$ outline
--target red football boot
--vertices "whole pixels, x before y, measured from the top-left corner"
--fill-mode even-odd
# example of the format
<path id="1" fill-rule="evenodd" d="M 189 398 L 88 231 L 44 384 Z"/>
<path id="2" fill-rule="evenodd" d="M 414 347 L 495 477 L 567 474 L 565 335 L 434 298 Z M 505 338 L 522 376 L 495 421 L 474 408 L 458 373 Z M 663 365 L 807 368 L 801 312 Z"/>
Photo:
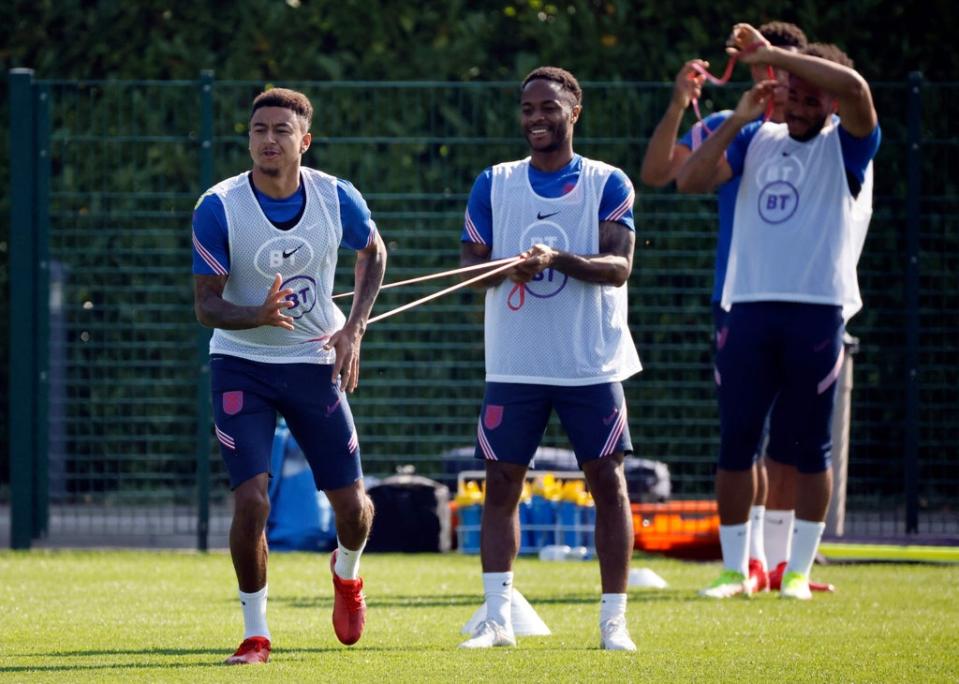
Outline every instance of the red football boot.
<path id="1" fill-rule="evenodd" d="M 362 592 L 363 586 L 362 577 L 354 580 L 342 579 L 335 573 L 335 565 L 337 550 L 334 550 L 331 556 L 330 567 L 333 578 L 334 594 L 334 604 L 332 618 L 335 633 L 338 639 L 345 645 L 355 644 L 361 637 L 365 625 L 366 609 L 365 597 Z"/>
<path id="2" fill-rule="evenodd" d="M 764 592 L 769 590 L 770 586 L 769 581 L 769 576 L 760 561 L 756 559 L 750 559 L 748 566 L 748 577 L 752 587 L 752 593 Z"/>
<path id="3" fill-rule="evenodd" d="M 244 640 L 233 655 L 223 662 L 228 665 L 253 664 L 265 663 L 268 661 L 271 649 L 271 643 L 269 639 L 261 636 L 254 636 Z"/>
<path id="4" fill-rule="evenodd" d="M 781 587 L 782 578 L 785 572 L 787 564 L 784 560 L 774 569 L 769 573 L 769 591 L 779 591 Z M 809 581 L 809 587 L 811 592 L 834 592 L 835 588 L 833 584 Z"/>

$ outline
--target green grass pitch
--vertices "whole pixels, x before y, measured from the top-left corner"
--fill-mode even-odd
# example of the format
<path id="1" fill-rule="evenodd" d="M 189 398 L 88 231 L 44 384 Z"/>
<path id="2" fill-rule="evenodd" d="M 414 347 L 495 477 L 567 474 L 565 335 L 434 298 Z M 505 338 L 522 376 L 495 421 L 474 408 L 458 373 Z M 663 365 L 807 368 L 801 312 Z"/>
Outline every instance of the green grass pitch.
<path id="1" fill-rule="evenodd" d="M 553 636 L 521 638 L 517 648 L 478 652 L 459 651 L 460 629 L 481 602 L 479 558 L 459 555 L 366 555 L 362 564 L 369 605 L 367 629 L 360 643 L 350 649 L 337 643 L 330 624 L 331 590 L 327 555 L 273 554 L 271 558 L 269 621 L 275 645 L 270 664 L 232 669 L 219 664 L 239 643 L 242 628 L 230 558 L 224 553 L 104 551 L 0 552 L 0 681 L 61 682 L 107 681 L 192 682 L 250 681 L 289 682 L 604 682 L 954 682 L 959 680 L 959 565 L 881 564 L 816 566 L 813 577 L 839 587 L 835 595 L 818 595 L 809 603 L 783 601 L 771 594 L 716 602 L 694 595 L 719 572 L 717 563 L 686 563 L 651 557 L 636 557 L 633 567 L 650 567 L 670 583 L 666 590 L 631 589 L 628 612 L 629 628 L 640 649 L 634 654 L 598 651 L 598 569 L 596 561 L 553 563 L 521 558 L 516 565 L 516 585 L 553 631 Z"/>

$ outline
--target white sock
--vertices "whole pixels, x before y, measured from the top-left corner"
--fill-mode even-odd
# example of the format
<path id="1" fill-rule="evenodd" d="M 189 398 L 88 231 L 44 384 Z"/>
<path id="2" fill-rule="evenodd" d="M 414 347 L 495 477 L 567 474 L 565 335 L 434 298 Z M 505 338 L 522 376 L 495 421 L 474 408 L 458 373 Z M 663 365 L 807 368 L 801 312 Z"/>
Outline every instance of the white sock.
<path id="1" fill-rule="evenodd" d="M 254 636 L 263 636 L 270 640 L 270 633 L 267 625 L 266 614 L 268 585 L 264 585 L 263 589 L 252 593 L 238 592 L 244 619 L 244 639 Z"/>
<path id="2" fill-rule="evenodd" d="M 764 544 L 769 569 L 774 569 L 780 564 L 789 560 L 793 532 L 794 510 L 767 510 L 765 514 L 764 529 Z"/>
<path id="3" fill-rule="evenodd" d="M 338 546 L 337 557 L 334 566 L 334 570 L 338 577 L 342 579 L 354 580 L 359 577 L 359 567 L 361 555 L 366 543 L 365 539 L 362 546 L 356 550 L 347 549 L 337 538 Z"/>
<path id="4" fill-rule="evenodd" d="M 601 597 L 600 616 L 600 623 L 601 625 L 613 618 L 621 617 L 625 616 L 627 597 L 627 593 L 603 593 Z"/>
<path id="5" fill-rule="evenodd" d="M 748 576 L 748 558 L 750 522 L 735 525 L 720 525 L 720 539 L 724 564 L 725 568 Z"/>
<path id="6" fill-rule="evenodd" d="M 749 558 L 757 560 L 762 564 L 764 570 L 768 568 L 764 542 L 764 522 L 765 506 L 761 505 L 753 505 L 750 510 L 750 519 L 751 523 L 750 534 L 750 543 Z"/>
<path id="7" fill-rule="evenodd" d="M 491 619 L 503 626 L 511 629 L 511 602 L 513 587 L 513 572 L 488 573 L 482 573 L 487 619 Z"/>
<path id="8" fill-rule="evenodd" d="M 819 543 L 825 527 L 825 523 L 795 519 L 792 549 L 786 571 L 800 573 L 808 579 L 818 548 Z"/>

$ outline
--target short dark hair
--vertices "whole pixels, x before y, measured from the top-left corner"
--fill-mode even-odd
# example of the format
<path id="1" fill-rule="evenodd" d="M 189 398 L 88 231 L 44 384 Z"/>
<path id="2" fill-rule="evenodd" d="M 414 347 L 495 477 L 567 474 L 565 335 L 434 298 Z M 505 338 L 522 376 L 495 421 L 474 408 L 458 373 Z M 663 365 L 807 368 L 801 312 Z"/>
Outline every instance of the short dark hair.
<path id="1" fill-rule="evenodd" d="M 547 80 L 560 84 L 563 90 L 567 91 L 572 97 L 576 105 L 582 104 L 582 90 L 576 78 L 569 72 L 561 68 L 552 66 L 541 66 L 530 72 L 525 78 L 522 83 L 522 90 L 532 81 L 537 80 Z"/>
<path id="2" fill-rule="evenodd" d="M 262 92 L 254 98 L 251 111 L 251 117 L 261 107 L 279 107 L 288 109 L 305 119 L 307 132 L 312 122 L 313 110 L 311 102 L 303 93 L 294 90 L 283 88 L 273 88 Z"/>
<path id="3" fill-rule="evenodd" d="M 788 22 L 772 21 L 761 25 L 758 30 L 773 46 L 780 47 L 792 47 L 800 49 L 805 48 L 808 43 L 805 33 L 796 25 Z"/>
<path id="4" fill-rule="evenodd" d="M 830 61 L 852 69 L 854 68 L 854 62 L 846 53 L 837 46 L 833 44 L 821 43 L 811 43 L 801 50 L 802 54 L 816 57 Z"/>

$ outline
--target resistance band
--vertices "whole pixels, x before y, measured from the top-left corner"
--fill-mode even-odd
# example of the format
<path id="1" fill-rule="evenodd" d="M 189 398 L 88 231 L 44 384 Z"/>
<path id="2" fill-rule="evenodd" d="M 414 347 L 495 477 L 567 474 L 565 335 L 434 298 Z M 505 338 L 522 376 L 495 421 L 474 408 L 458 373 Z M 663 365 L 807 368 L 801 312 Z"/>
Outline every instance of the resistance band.
<path id="1" fill-rule="evenodd" d="M 698 64 L 692 64 L 692 69 L 698 73 L 711 83 L 721 86 L 728 83 L 738 58 L 736 53 L 729 56 L 723 75 L 719 77 L 714 76 L 707 70 Z M 697 98 L 692 98 L 692 105 L 697 118 L 702 124 L 707 133 L 711 133 L 701 114 Z M 769 98 L 764 115 L 764 121 L 769 121 L 774 107 L 773 97 Z M 763 46 L 765 44 L 757 42 L 741 50 L 743 54 L 751 53 Z M 767 65 L 767 75 L 770 80 L 775 80 L 775 73 L 771 65 Z"/>
<path id="2" fill-rule="evenodd" d="M 509 262 L 514 263 L 518 257 L 509 257 L 503 259 L 482 263 L 456 269 L 420 276 L 405 280 L 383 285 L 380 287 L 380 291 L 414 283 L 437 279 L 459 274 L 465 273 Z M 352 295 L 356 292 L 350 292 L 337 294 L 332 296 L 332 299 L 344 298 Z"/>

